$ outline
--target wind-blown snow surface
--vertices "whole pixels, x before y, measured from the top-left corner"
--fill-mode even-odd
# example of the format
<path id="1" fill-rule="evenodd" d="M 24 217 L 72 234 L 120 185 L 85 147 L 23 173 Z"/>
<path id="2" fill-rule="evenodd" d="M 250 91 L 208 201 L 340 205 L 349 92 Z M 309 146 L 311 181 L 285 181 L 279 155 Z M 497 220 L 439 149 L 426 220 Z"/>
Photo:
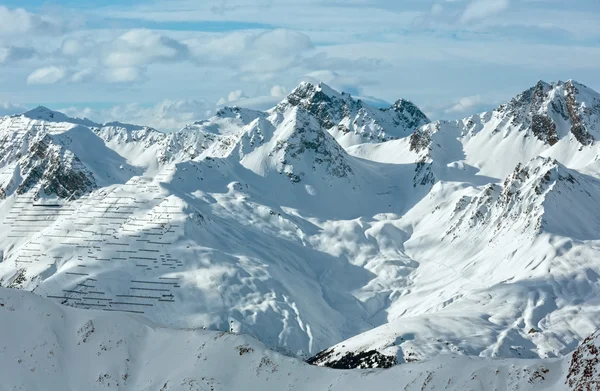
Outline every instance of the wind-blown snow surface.
<path id="1" fill-rule="evenodd" d="M 408 364 L 385 370 L 366 370 L 342 371 L 311 366 L 299 360 L 274 353 L 252 338 L 232 333 L 185 329 L 178 330 L 160 327 L 133 315 L 71 309 L 25 292 L 0 288 L 0 364 L 2 376 L 0 388 L 4 390 L 56 391 L 71 390 L 257 390 L 333 390 L 348 391 L 369 389 L 438 390 L 567 390 L 567 372 L 573 390 L 588 384 L 587 372 L 596 370 L 591 351 L 595 339 L 574 354 L 573 358 L 538 360 L 468 358 L 456 355 L 437 358 L 425 363 Z"/>
<path id="2" fill-rule="evenodd" d="M 306 358 L 333 346 L 313 362 L 331 366 L 359 353 L 369 357 L 357 366 L 424 360 L 441 354 L 512 358 L 560 357 L 574 350 L 579 342 L 600 327 L 599 239 L 600 227 L 599 137 L 600 95 L 577 82 L 540 83 L 494 111 L 458 121 L 432 123 L 410 102 L 400 100 L 388 110 L 379 110 L 322 85 L 302 84 L 281 103 L 267 113 L 228 107 L 209 120 L 197 122 L 173 134 L 122 124 L 91 124 L 44 110 L 0 120 L 0 214 L 4 228 L 0 233 L 0 284 L 25 289 L 74 307 L 135 313 L 159 325 L 241 332 L 287 354 Z"/>

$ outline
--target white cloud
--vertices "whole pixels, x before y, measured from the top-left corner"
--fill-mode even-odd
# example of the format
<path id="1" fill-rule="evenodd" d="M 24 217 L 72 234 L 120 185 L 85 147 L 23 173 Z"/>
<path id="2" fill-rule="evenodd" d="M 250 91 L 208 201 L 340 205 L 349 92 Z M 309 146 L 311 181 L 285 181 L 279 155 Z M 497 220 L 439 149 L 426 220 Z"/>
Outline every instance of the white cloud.
<path id="1" fill-rule="evenodd" d="M 285 55 L 292 54 L 305 51 L 313 48 L 313 44 L 310 38 L 306 35 L 296 31 L 281 29 L 272 30 L 264 32 L 250 38 L 249 46 L 258 52 L 265 53 Z"/>
<path id="2" fill-rule="evenodd" d="M 173 61 L 186 59 L 188 53 L 188 49 L 186 45 L 176 40 L 156 32 L 146 29 L 134 29 L 123 34 L 110 44 L 108 51 L 104 60 L 106 65 L 110 67 L 126 67 L 137 66 L 154 61 Z"/>
<path id="3" fill-rule="evenodd" d="M 71 38 L 64 40 L 61 46 L 61 53 L 65 55 L 66 56 L 76 56 L 80 54 L 81 54 L 84 49 L 83 45 L 79 40 Z"/>
<path id="4" fill-rule="evenodd" d="M 440 15 L 443 13 L 444 8 L 441 4 L 437 3 L 433 5 L 431 9 L 431 14 L 435 16 Z"/>
<path id="5" fill-rule="evenodd" d="M 138 81 L 142 76 L 142 69 L 135 67 L 121 67 L 117 68 L 108 68 L 105 74 L 107 81 L 111 83 L 130 83 Z"/>
<path id="6" fill-rule="evenodd" d="M 242 99 L 247 97 L 243 91 L 244 90 L 239 89 L 234 91 L 233 91 L 228 94 L 228 101 L 234 101 Z"/>
<path id="7" fill-rule="evenodd" d="M 283 86 L 275 85 L 269 91 L 269 95 L 259 95 L 251 97 L 246 96 L 242 90 L 236 90 L 229 93 L 227 99 L 223 98 L 219 99 L 216 105 L 218 108 L 226 105 L 231 106 L 235 106 L 264 111 L 270 109 L 283 100 L 287 93 L 287 91 Z"/>
<path id="8" fill-rule="evenodd" d="M 122 34 L 116 39 L 104 45 L 104 53 L 101 61 L 105 68 L 106 79 L 112 83 L 128 83 L 142 80 L 147 66 L 153 63 L 185 61 L 189 56 L 189 50 L 187 45 L 177 40 L 147 29 L 135 29 Z"/>
<path id="9" fill-rule="evenodd" d="M 66 72 L 64 68 L 53 66 L 50 66 L 37 69 L 30 74 L 27 79 L 27 84 L 53 84 L 58 82 L 64 79 L 66 75 Z"/>
<path id="10" fill-rule="evenodd" d="M 509 6 L 509 0 L 473 0 L 468 4 L 461 17 L 461 22 L 464 23 L 473 22 L 473 21 L 477 22 L 503 11 Z"/>
<path id="11" fill-rule="evenodd" d="M 241 107 L 251 109 L 264 111 L 272 108 L 278 104 L 279 102 L 283 100 L 283 96 L 256 96 L 249 98 L 244 98 L 237 101 L 229 102 L 228 101 L 228 105 Z"/>
<path id="12" fill-rule="evenodd" d="M 76 72 L 70 77 L 70 81 L 74 83 L 78 83 L 93 79 L 94 71 L 92 68 L 85 68 Z"/>
<path id="13" fill-rule="evenodd" d="M 17 47 L 12 46 L 10 47 L 0 47 L 0 64 L 9 63 L 9 62 L 25 60 L 33 58 L 37 54 L 35 50 L 31 48 Z"/>
<path id="14" fill-rule="evenodd" d="M 300 65 L 303 56 L 314 48 L 312 41 L 307 35 L 296 31 L 278 29 L 258 32 L 254 31 L 234 32 L 216 36 L 211 39 L 191 39 L 185 42 L 189 45 L 192 54 L 199 63 L 213 66 L 226 67 L 249 75 L 255 80 L 272 78 L 274 73 Z"/>
<path id="15" fill-rule="evenodd" d="M 286 95 L 287 94 L 287 90 L 282 86 L 278 85 L 274 85 L 270 90 L 270 95 L 273 97 L 282 97 Z"/>
<path id="16" fill-rule="evenodd" d="M 478 105 L 484 102 L 483 101 L 482 97 L 478 95 L 473 96 L 465 97 L 460 99 L 452 106 L 445 110 L 445 113 L 460 113 L 469 111 Z"/>
<path id="17" fill-rule="evenodd" d="M 43 17 L 29 12 L 22 8 L 10 9 L 8 7 L 0 5 L 0 36 L 17 36 L 30 33 L 39 34 L 57 33 L 61 31 L 62 28 L 59 22 L 48 17 Z"/>
<path id="18" fill-rule="evenodd" d="M 239 89 L 232 91 L 228 94 L 227 98 L 221 98 L 216 102 L 217 106 L 221 106 L 226 104 L 229 103 L 239 101 L 239 100 L 248 98 L 245 94 L 243 90 Z"/>
<path id="19" fill-rule="evenodd" d="M 10 115 L 24 113 L 22 112 L 28 111 L 26 107 L 22 105 L 4 101 L 0 101 L 0 116 Z"/>

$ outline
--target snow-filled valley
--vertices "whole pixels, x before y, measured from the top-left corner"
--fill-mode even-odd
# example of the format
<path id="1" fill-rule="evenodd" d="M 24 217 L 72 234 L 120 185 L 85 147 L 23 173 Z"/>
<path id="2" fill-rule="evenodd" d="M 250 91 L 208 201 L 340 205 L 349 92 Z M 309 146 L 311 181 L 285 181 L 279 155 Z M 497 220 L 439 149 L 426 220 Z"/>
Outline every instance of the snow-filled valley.
<path id="1" fill-rule="evenodd" d="M 221 109 L 213 118 L 192 123 L 176 133 L 163 133 L 150 128 L 118 123 L 98 124 L 41 108 L 0 119 L 0 286 L 30 291 L 38 296 L 1 288 L 0 350 L 12 379 L 7 389 L 41 389 L 49 382 L 59 382 L 55 389 L 81 389 L 91 379 L 97 388 L 142 389 L 242 389 L 242 383 L 261 389 L 363 389 L 365 385 L 417 389 L 565 389 L 571 352 L 600 328 L 600 112 L 600 94 L 575 81 L 548 83 L 541 82 L 492 111 L 460 120 L 431 122 L 414 104 L 402 99 L 387 109 L 378 109 L 322 84 L 301 83 L 287 98 L 266 113 L 235 107 Z M 307 359 L 314 364 L 341 368 L 397 366 L 389 370 L 340 371 L 309 366 L 298 359 Z M 252 347 L 250 354 L 241 353 L 240 346 Z M 168 369 L 176 361 L 178 373 Z"/>

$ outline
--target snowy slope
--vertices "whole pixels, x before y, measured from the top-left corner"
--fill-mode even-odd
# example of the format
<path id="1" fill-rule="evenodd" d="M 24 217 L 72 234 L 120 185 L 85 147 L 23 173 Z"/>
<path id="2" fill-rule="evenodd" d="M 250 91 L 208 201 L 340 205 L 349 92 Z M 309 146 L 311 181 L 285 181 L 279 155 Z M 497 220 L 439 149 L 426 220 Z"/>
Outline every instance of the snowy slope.
<path id="1" fill-rule="evenodd" d="M 387 324 L 339 344 L 322 355 L 317 361 L 331 366 L 345 354 L 376 350 L 401 362 L 421 359 L 445 352 L 496 357 L 542 357 L 566 354 L 585 333 L 591 333 L 598 325 L 598 268 L 594 261 L 598 256 L 600 221 L 598 196 L 599 186 L 596 165 L 599 148 L 595 142 L 582 141 L 575 133 L 584 132 L 595 140 L 599 95 L 574 82 L 550 84 L 541 83 L 492 112 L 454 122 L 438 122 L 423 127 L 406 140 L 349 148 L 353 155 L 384 162 L 403 163 L 415 159 L 424 165 L 415 175 L 415 185 L 431 187 L 431 193 L 402 218 L 403 227 L 412 231 L 412 236 L 404 243 L 405 253 L 421 264 L 411 275 L 412 288 L 387 309 Z M 533 132 L 532 112 L 549 116 L 558 138 L 552 142 L 539 140 Z M 562 110 L 568 114 L 570 104 L 587 113 L 581 120 L 582 128 L 577 128 L 572 120 L 556 114 Z M 408 149 L 412 154 L 398 156 L 384 153 L 399 148 Z M 460 330 L 467 324 L 471 325 L 468 330 Z"/>
<path id="2" fill-rule="evenodd" d="M 47 300 L 28 293 L 0 288 L 0 345 L 2 374 L 1 389 L 54 390 L 215 390 L 363 390 L 367 388 L 417 390 L 560 390 L 577 389 L 590 381 L 585 375 L 588 368 L 596 369 L 592 360 L 599 355 L 591 349 L 598 336 L 591 337 L 571 358 L 544 360 L 494 360 L 454 356 L 435 359 L 429 362 L 403 365 L 387 370 L 366 370 L 344 371 L 316 367 L 270 351 L 252 338 L 232 333 L 185 329 L 166 329 L 145 321 L 141 317 L 94 311 L 84 311 L 61 307 Z M 566 386 L 567 375 L 573 388 Z"/>
<path id="3" fill-rule="evenodd" d="M 222 112 L 206 123 L 192 125 L 175 134 L 163 135 L 151 130 L 112 125 L 92 129 L 109 148 L 144 173 L 108 186 L 101 186 L 72 202 L 34 191 L 11 193 L 2 206 L 11 230 L 0 233 L 6 260 L 1 264 L 3 284 L 25 288 L 77 307 L 143 312 L 156 322 L 180 326 L 227 330 L 232 319 L 239 329 L 289 353 L 308 357 L 331 344 L 371 328 L 368 311 L 348 290 L 349 285 L 360 287 L 372 273 L 319 249 L 330 241 L 331 231 L 321 235 L 322 224 L 330 231 L 328 219 L 349 219 L 354 213 L 347 205 L 364 204 L 367 215 L 382 211 L 379 204 L 389 205 L 383 211 L 395 209 L 394 200 L 402 192 L 391 185 L 413 171 L 410 167 L 401 170 L 351 158 L 305 109 L 291 106 L 287 111 L 243 119 Z M 179 141 L 193 139 L 209 141 L 201 156 L 185 156 L 192 142 Z M 45 196 L 56 208 L 48 209 L 33 199 Z M 377 262 L 379 269 L 396 268 L 384 258 Z M 337 282 L 337 273 L 353 277 L 355 281 Z M 241 128 L 239 133 L 217 131 L 227 126 Z M 101 166 L 121 169 L 122 164 Z M 100 167 L 90 164 L 89 172 Z M 374 196 L 362 189 L 378 192 Z"/>
<path id="4" fill-rule="evenodd" d="M 303 83 L 276 107 L 266 112 L 226 107 L 212 118 L 192 124 L 177 132 L 164 134 L 152 129 L 117 123 L 86 125 L 57 113 L 33 120 L 28 115 L 7 117 L 0 121 L 0 224 L 9 228 L 0 231 L 0 285 L 28 290 L 72 307 L 136 314 L 154 324 L 170 327 L 197 328 L 245 333 L 286 354 L 306 358 L 332 347 L 314 363 L 334 366 L 352 356 L 365 358 L 360 365 L 384 366 L 447 355 L 517 358 L 560 357 L 574 350 L 577 344 L 600 327 L 600 269 L 596 263 L 600 246 L 598 115 L 600 95 L 573 81 L 548 84 L 541 82 L 494 111 L 461 120 L 430 123 L 414 105 L 402 100 L 387 110 L 376 109 L 326 86 Z"/>

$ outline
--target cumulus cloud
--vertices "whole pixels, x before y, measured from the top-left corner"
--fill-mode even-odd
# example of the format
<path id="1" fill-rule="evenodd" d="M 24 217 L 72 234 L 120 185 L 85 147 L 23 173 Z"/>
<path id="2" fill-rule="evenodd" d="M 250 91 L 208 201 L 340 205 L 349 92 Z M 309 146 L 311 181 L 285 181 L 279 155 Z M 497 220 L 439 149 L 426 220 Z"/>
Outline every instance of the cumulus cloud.
<path id="1" fill-rule="evenodd" d="M 17 36 L 25 34 L 52 34 L 60 32 L 64 29 L 63 28 L 60 22 L 51 18 L 31 13 L 21 8 L 11 9 L 5 6 L 0 6 L 0 36 Z"/>
<path id="2" fill-rule="evenodd" d="M 249 97 L 240 89 L 230 92 L 227 98 L 221 98 L 216 104 L 216 108 L 221 107 L 226 105 L 231 106 L 237 106 L 257 110 L 267 110 L 272 108 L 285 98 L 287 91 L 283 86 L 275 85 L 270 88 L 267 95 L 258 95 Z"/>
<path id="3" fill-rule="evenodd" d="M 270 90 L 270 95 L 273 97 L 282 97 L 286 95 L 287 94 L 287 90 L 282 86 L 278 85 L 274 85 Z"/>
<path id="4" fill-rule="evenodd" d="M 256 32 L 252 31 L 236 32 L 226 34 L 209 39 L 192 39 L 187 42 L 195 59 L 202 64 L 224 67 L 251 75 L 254 80 L 264 80 L 272 77 L 274 73 L 293 67 L 298 66 L 303 55 L 315 47 L 308 36 L 300 32 L 281 29 Z"/>
<path id="5" fill-rule="evenodd" d="M 9 62 L 25 60 L 33 58 L 36 54 L 35 50 L 31 48 L 19 47 L 9 46 L 11 47 L 0 47 L 0 64 L 10 63 Z"/>
<path id="6" fill-rule="evenodd" d="M 24 112 L 28 110 L 26 107 L 22 105 L 4 101 L 0 101 L 0 116 L 19 114 Z"/>
<path id="7" fill-rule="evenodd" d="M 459 99 L 455 104 L 445 110 L 445 113 L 456 113 L 467 112 L 484 102 L 483 101 L 482 97 L 478 95 L 473 96 L 465 97 Z"/>
<path id="8" fill-rule="evenodd" d="M 189 57 L 189 50 L 186 44 L 157 32 L 146 29 L 133 29 L 111 39 L 103 40 L 88 36 L 64 39 L 57 50 L 53 51 L 49 57 L 55 61 L 56 65 L 39 69 L 33 72 L 28 79 L 28 84 L 53 83 L 61 81 L 68 81 L 76 83 L 86 82 L 131 83 L 145 81 L 145 73 L 152 64 L 160 63 L 186 61 Z M 30 49 L 18 48 L 4 49 L 0 48 L 0 63 L 18 57 L 32 57 L 38 53 Z"/>
<path id="9" fill-rule="evenodd" d="M 245 94 L 243 90 L 239 89 L 232 91 L 228 94 L 227 98 L 220 98 L 217 102 L 217 106 L 221 106 L 226 104 L 229 103 L 238 101 L 242 99 L 246 99 L 248 98 Z"/>
<path id="10" fill-rule="evenodd" d="M 509 0 L 474 0 L 469 3 L 463 13 L 461 17 L 461 22 L 466 23 L 475 21 L 476 22 L 505 10 L 509 5 Z"/>
<path id="11" fill-rule="evenodd" d="M 63 55 L 71 57 L 72 56 L 76 56 L 80 54 L 84 51 L 84 46 L 82 42 L 76 39 L 70 38 L 63 41 L 60 50 Z"/>
<path id="12" fill-rule="evenodd" d="M 90 80 L 92 80 L 92 79 L 94 75 L 94 70 L 91 68 L 84 68 L 72 74 L 70 78 L 70 81 L 74 83 L 78 83 Z"/>
<path id="13" fill-rule="evenodd" d="M 280 29 L 260 31 L 253 30 L 218 33 L 193 34 L 197 37 L 184 39 L 185 34 L 168 33 L 145 29 L 133 29 L 116 36 L 98 37 L 77 35 L 65 38 L 61 42 L 59 47 L 52 52 L 52 57 L 56 67 L 61 67 L 62 76 L 53 78 L 48 76 L 44 79 L 80 83 L 84 82 L 139 83 L 147 80 L 146 74 L 152 66 L 158 64 L 187 62 L 203 68 L 226 69 L 234 72 L 229 76 L 245 82 L 264 82 L 281 77 L 281 73 L 302 72 L 315 68 L 332 69 L 344 68 L 353 70 L 372 69 L 378 60 L 363 58 L 351 60 L 329 56 L 321 52 L 316 52 L 314 44 L 306 34 L 292 30 Z M 240 96 L 223 98 L 220 103 L 240 100 L 247 97 Z M 40 78 L 32 78 L 34 84 Z M 60 75 L 55 69 L 54 76 Z M 2 54 L 0 50 L 0 62 L 2 62 Z"/>
<path id="14" fill-rule="evenodd" d="M 145 76 L 150 67 L 156 64 L 189 62 L 199 66 L 233 70 L 241 79 L 255 82 L 276 77 L 279 72 L 290 70 L 303 64 L 308 66 L 316 61 L 313 57 L 306 55 L 315 49 L 311 39 L 303 33 L 280 29 L 264 31 L 242 31 L 214 34 L 206 34 L 201 38 L 180 39 L 181 34 L 168 34 L 147 29 L 133 29 L 114 37 L 102 40 L 95 37 L 82 38 L 82 36 L 64 38 L 58 48 L 51 53 L 55 63 L 54 67 L 46 67 L 36 71 L 30 76 L 29 83 L 55 83 L 60 81 L 81 82 L 137 83 L 146 80 Z M 35 56 L 35 51 L 15 48 L 0 49 L 0 63 L 13 59 Z M 246 96 L 235 96 L 224 99 L 230 101 L 240 100 Z"/>
<path id="15" fill-rule="evenodd" d="M 434 120 L 439 119 L 450 119 L 450 120 L 462 118 L 475 114 L 491 110 L 501 102 L 505 101 L 507 98 L 488 94 L 484 96 L 480 95 L 473 95 L 467 96 L 438 105 L 425 105 L 421 108 L 425 111 L 429 118 Z"/>
<path id="16" fill-rule="evenodd" d="M 106 46 L 102 62 L 106 68 L 106 77 L 109 82 L 118 83 L 127 83 L 140 80 L 147 64 L 159 62 L 171 62 L 187 60 L 189 52 L 188 47 L 184 43 L 161 34 L 147 29 L 134 29 L 123 34 Z"/>
<path id="17" fill-rule="evenodd" d="M 106 81 L 113 83 L 132 83 L 140 80 L 142 76 L 143 72 L 141 68 L 135 67 L 118 67 L 114 68 L 110 68 L 106 69 L 105 73 Z"/>
<path id="18" fill-rule="evenodd" d="M 148 29 L 137 29 L 126 32 L 110 44 L 104 59 L 104 63 L 110 67 L 131 67 L 154 61 L 174 61 L 186 59 L 188 54 L 188 49 L 186 45 L 174 39 Z"/>
<path id="19" fill-rule="evenodd" d="M 27 84 L 53 84 L 58 82 L 64 79 L 66 75 L 66 72 L 64 68 L 53 66 L 49 66 L 47 67 L 39 68 L 34 71 L 28 76 L 27 80 Z"/>
<path id="20" fill-rule="evenodd" d="M 234 101 L 242 99 L 240 98 L 245 98 L 247 97 L 243 91 L 244 90 L 239 89 L 234 91 L 233 91 L 228 94 L 228 101 Z"/>

